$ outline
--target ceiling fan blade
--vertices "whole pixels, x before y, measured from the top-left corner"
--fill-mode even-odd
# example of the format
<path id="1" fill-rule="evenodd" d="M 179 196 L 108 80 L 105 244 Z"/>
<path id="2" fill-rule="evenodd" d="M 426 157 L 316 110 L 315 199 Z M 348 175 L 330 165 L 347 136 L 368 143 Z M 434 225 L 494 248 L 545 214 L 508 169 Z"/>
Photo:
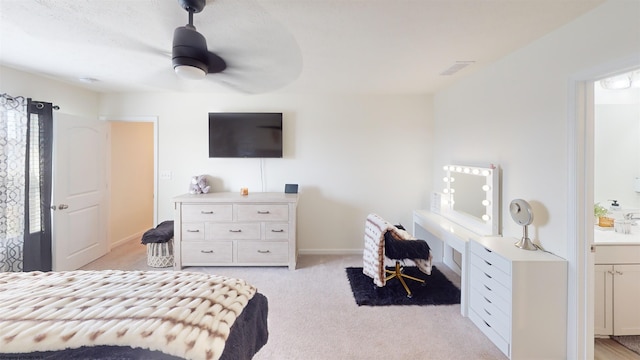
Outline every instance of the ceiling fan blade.
<path id="1" fill-rule="evenodd" d="M 226 61 L 216 54 L 212 52 L 208 52 L 208 67 L 209 65 L 208 73 L 211 74 L 219 73 L 224 71 L 227 67 Z"/>

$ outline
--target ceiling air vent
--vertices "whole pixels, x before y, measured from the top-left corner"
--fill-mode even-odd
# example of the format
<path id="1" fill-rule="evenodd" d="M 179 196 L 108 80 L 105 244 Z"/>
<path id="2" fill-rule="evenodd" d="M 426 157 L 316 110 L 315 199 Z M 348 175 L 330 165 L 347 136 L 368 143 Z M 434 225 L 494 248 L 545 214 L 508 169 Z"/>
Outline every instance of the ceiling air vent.
<path id="1" fill-rule="evenodd" d="M 452 75 L 471 64 L 475 63 L 475 61 L 456 61 L 455 63 L 448 68 L 439 74 L 445 76 Z"/>

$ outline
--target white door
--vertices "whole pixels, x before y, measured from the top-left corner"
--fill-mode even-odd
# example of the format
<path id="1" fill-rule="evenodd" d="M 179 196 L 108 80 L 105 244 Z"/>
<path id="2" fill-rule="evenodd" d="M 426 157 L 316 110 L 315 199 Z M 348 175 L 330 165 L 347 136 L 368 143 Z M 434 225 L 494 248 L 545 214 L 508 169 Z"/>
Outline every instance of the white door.
<path id="1" fill-rule="evenodd" d="M 108 250 L 107 235 L 107 183 L 106 179 L 107 123 L 94 119 L 86 119 L 64 114 L 54 114 L 53 187 L 52 214 L 53 228 L 52 245 L 53 271 L 75 270 L 105 254 Z"/>

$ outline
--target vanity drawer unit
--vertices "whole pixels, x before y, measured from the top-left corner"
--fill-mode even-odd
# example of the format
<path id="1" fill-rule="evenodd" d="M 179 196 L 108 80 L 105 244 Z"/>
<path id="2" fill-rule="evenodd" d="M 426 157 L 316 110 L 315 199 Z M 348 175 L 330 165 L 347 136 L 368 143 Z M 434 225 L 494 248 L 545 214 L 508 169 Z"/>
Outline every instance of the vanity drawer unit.
<path id="1" fill-rule="evenodd" d="M 295 270 L 297 257 L 296 228 L 297 194 L 271 193 L 254 193 L 244 196 L 234 193 L 210 193 L 193 195 L 189 194 L 178 196 L 173 199 L 175 215 L 174 220 L 174 268 L 179 271 L 184 266 L 286 266 Z"/>
<path id="2" fill-rule="evenodd" d="M 497 237 L 483 237 L 470 240 L 469 249 L 469 317 L 480 330 L 506 355 L 511 359 L 566 359 L 567 277 L 567 261 L 542 250 L 534 251 L 524 250 L 513 246 L 517 239 Z"/>

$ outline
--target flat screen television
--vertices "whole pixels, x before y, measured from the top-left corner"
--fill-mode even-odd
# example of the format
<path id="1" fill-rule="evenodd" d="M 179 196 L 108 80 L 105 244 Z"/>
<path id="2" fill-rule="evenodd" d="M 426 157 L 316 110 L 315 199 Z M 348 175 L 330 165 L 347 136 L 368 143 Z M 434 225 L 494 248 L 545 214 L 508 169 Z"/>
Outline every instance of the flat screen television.
<path id="1" fill-rule="evenodd" d="M 282 113 L 235 113 L 225 112 L 223 113 L 209 113 L 209 158 L 283 158 Z"/>

